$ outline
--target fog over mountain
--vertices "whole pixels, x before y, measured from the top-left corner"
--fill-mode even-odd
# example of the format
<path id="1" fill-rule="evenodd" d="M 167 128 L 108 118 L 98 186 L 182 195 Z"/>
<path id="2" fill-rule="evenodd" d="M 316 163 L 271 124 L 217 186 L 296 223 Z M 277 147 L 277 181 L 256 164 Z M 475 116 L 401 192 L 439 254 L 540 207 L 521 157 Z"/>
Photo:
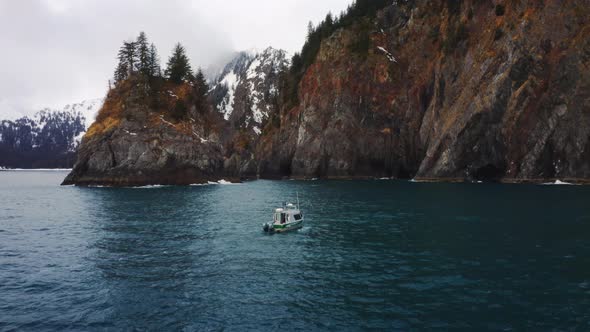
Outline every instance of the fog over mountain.
<path id="1" fill-rule="evenodd" d="M 194 67 L 200 66 L 207 68 L 211 64 L 223 63 L 237 51 L 255 48 L 262 50 L 269 46 L 293 52 L 299 50 L 305 39 L 307 21 L 320 21 L 328 11 L 337 13 L 346 8 L 351 0 L 281 0 L 252 0 L 248 1 L 234 0 L 219 2 L 200 0 L 187 1 L 93 0 L 81 1 L 65 0 L 0 1 L 0 38 L 3 50 L 0 54 L 3 75 L 0 76 L 0 119 L 15 119 L 25 115 L 33 115 L 36 110 L 45 107 L 55 107 L 82 100 L 104 97 L 116 60 L 114 56 L 122 41 L 133 38 L 143 29 L 157 45 L 164 65 L 174 44 L 179 41 L 185 45 Z"/>

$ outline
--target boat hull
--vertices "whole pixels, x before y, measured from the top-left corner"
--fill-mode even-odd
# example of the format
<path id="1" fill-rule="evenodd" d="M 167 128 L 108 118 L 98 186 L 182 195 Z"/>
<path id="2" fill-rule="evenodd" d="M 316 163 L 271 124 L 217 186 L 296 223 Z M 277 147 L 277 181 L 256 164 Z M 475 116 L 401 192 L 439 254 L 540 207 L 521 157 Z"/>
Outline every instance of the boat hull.
<path id="1" fill-rule="evenodd" d="M 303 226 L 303 220 L 301 220 L 296 222 L 285 224 L 274 224 L 270 225 L 270 230 L 271 232 L 282 233 L 297 230 L 302 228 Z"/>

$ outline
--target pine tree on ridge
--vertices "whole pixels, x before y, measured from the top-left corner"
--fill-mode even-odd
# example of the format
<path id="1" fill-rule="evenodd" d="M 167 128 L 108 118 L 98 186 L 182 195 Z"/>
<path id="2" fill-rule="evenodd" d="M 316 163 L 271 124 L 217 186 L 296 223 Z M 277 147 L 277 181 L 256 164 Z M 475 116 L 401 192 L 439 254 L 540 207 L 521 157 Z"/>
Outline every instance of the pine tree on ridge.
<path id="1" fill-rule="evenodd" d="M 188 81 L 192 81 L 192 70 L 184 47 L 178 42 L 175 47 L 171 56 L 168 61 L 166 70 L 165 75 L 169 80 L 177 84 Z"/>

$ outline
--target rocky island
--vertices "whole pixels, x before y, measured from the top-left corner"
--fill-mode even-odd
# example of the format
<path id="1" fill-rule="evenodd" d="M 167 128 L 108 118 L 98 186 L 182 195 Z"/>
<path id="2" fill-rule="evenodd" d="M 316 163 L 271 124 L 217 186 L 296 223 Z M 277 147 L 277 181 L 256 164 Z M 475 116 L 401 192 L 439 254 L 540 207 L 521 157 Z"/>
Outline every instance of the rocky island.
<path id="1" fill-rule="evenodd" d="M 142 34 L 136 43 L 126 44 L 121 51 L 121 62 L 116 73 L 117 79 L 95 121 L 84 136 L 75 166 L 62 184 L 122 186 L 137 186 L 155 184 L 184 185 L 201 183 L 216 179 L 223 173 L 224 157 L 221 136 L 223 129 L 222 117 L 213 110 L 207 99 L 208 87 L 201 71 L 193 76 L 183 47 L 178 45 L 170 60 L 166 78 L 162 77 L 154 54 L 145 53 L 145 63 L 134 63 L 135 52 L 141 53 L 144 38 Z"/>
<path id="2" fill-rule="evenodd" d="M 281 60 L 256 72 L 250 72 L 254 59 L 233 62 L 210 90 L 201 75 L 193 75 L 188 65 L 176 74 L 173 67 L 184 54 L 177 48 L 164 75 L 126 60 L 126 50 L 138 49 L 139 58 L 149 59 L 150 49 L 144 46 L 141 36 L 133 45 L 122 48 L 117 82 L 108 95 L 102 110 L 82 141 L 75 167 L 63 184 L 100 185 L 192 184 L 228 177 L 297 178 L 341 178 L 374 177 L 413 178 L 426 181 L 470 181 L 545 182 L 559 180 L 584 183 L 590 181 L 590 6 L 585 2 L 540 1 L 378 1 L 358 1 L 339 17 L 328 16 L 317 26 L 310 25 L 306 44 L 290 63 Z"/>

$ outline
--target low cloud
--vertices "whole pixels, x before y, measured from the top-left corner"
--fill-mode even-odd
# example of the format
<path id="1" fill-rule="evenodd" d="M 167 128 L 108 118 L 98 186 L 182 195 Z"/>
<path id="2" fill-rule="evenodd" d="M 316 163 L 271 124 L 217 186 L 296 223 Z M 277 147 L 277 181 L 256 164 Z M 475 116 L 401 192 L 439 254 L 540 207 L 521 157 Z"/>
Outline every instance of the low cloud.
<path id="1" fill-rule="evenodd" d="M 238 50 L 271 46 L 286 49 L 291 52 L 298 50 L 304 41 L 307 21 L 317 22 L 329 11 L 338 12 L 346 8 L 351 0 L 251 0 L 214 1 L 206 0 L 169 0 L 165 1 L 147 0 L 21 0 L 0 2 L 0 38 L 2 45 L 0 60 L 3 68 L 0 77 L 0 119 L 16 114 L 30 114 L 45 106 L 53 107 L 104 95 L 116 63 L 116 53 L 123 40 L 135 38 L 139 31 L 145 31 L 158 48 L 163 66 L 175 42 L 183 42 L 194 67 L 204 67 L 231 52 Z"/>

